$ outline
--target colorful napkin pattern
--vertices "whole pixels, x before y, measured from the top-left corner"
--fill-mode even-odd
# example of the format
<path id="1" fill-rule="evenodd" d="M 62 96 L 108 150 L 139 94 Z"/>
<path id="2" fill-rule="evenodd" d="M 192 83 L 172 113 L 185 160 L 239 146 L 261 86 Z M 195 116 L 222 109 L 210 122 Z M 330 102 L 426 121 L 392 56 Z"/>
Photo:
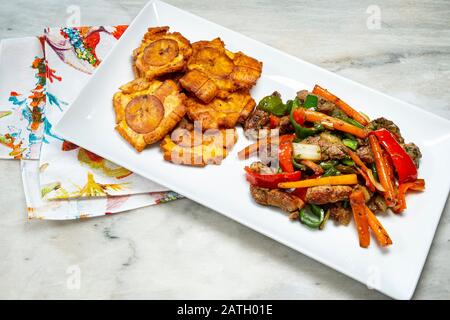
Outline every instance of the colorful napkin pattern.
<path id="1" fill-rule="evenodd" d="M 136 194 L 143 193 L 168 191 L 168 189 L 144 178 L 130 171 L 56 136 L 51 129 L 45 131 L 40 160 L 40 173 L 41 193 L 45 199 L 64 199 L 86 197 L 98 197 Z M 52 98 L 52 103 L 48 104 L 46 111 L 46 118 L 50 127 L 59 121 L 70 103 L 74 100 L 91 75 L 117 41 L 126 28 L 125 26 L 110 27 L 51 28 L 45 29 L 45 57 L 47 64 L 47 90 Z"/>
<path id="2" fill-rule="evenodd" d="M 45 89 L 46 75 L 46 70 L 41 42 L 35 37 L 1 40 L 0 46 L 0 158 L 7 159 L 38 159 L 43 133 L 47 126 L 44 115 L 44 109 L 46 104 L 47 94 Z"/>
<path id="3" fill-rule="evenodd" d="M 89 77 L 126 28 L 124 25 L 115 27 L 92 27 L 47 29 L 45 33 L 48 37 L 32 37 L 2 40 L 0 44 L 0 158 L 9 159 L 21 159 L 22 178 L 27 205 L 28 217 L 32 219 L 48 219 L 59 220 L 95 217 L 175 200 L 181 196 L 145 179 L 94 154 L 59 138 L 52 132 L 52 125 L 58 121 Z"/>
<path id="4" fill-rule="evenodd" d="M 49 201 L 42 198 L 39 183 L 39 161 L 35 160 L 21 160 L 21 168 L 22 178 L 27 206 L 28 218 L 33 219 L 59 220 L 78 219 L 88 218 L 106 215 L 143 207 L 153 205 L 159 204 L 178 199 L 180 196 L 173 192 L 158 192 L 141 194 L 117 196 L 110 196 L 99 198 L 76 199 L 68 200 L 57 200 Z"/>

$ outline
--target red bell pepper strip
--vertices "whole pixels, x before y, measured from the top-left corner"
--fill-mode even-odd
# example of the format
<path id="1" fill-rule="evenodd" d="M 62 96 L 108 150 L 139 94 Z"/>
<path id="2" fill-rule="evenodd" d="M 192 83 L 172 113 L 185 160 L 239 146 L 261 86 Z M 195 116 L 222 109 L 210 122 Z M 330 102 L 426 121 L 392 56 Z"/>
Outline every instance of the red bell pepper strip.
<path id="1" fill-rule="evenodd" d="M 411 182 L 417 180 L 417 169 L 412 159 L 396 140 L 392 134 L 386 129 L 382 128 L 375 131 L 370 132 L 369 135 L 374 135 L 378 138 L 379 142 L 384 148 L 388 153 L 396 170 L 398 177 L 399 183 Z"/>
<path id="2" fill-rule="evenodd" d="M 293 189 L 292 194 L 296 195 L 298 197 L 305 202 L 306 196 L 306 195 L 308 188 L 295 188 L 297 189 Z M 298 172 L 300 172 L 299 170 Z"/>
<path id="3" fill-rule="evenodd" d="M 278 157 L 280 168 L 281 168 L 283 172 L 294 172 L 294 168 L 292 160 L 293 154 L 293 144 L 292 144 L 295 137 L 294 133 L 289 135 L 284 135 L 280 136 L 279 141 L 279 148 Z"/>
<path id="4" fill-rule="evenodd" d="M 280 122 L 280 118 L 272 114 L 271 113 L 269 118 L 270 122 L 270 128 L 273 129 L 277 128 L 279 126 Z"/>
<path id="5" fill-rule="evenodd" d="M 287 173 L 267 174 L 262 174 L 254 172 L 251 168 L 245 167 L 247 181 L 252 185 L 259 187 L 266 188 L 274 189 L 278 188 L 278 184 L 282 182 L 286 182 L 297 181 L 301 178 L 301 172 L 299 171 Z"/>
<path id="6" fill-rule="evenodd" d="M 306 120 L 304 110 L 302 108 L 298 108 L 293 111 L 292 115 L 294 119 L 297 124 L 302 125 L 304 124 Z"/>
<path id="7" fill-rule="evenodd" d="M 403 212 L 406 208 L 406 192 L 410 189 L 416 191 L 423 191 L 425 188 L 425 183 L 424 179 L 418 179 L 415 181 L 402 184 L 399 185 L 398 192 L 398 197 L 397 204 L 394 210 L 395 213 L 399 213 Z"/>

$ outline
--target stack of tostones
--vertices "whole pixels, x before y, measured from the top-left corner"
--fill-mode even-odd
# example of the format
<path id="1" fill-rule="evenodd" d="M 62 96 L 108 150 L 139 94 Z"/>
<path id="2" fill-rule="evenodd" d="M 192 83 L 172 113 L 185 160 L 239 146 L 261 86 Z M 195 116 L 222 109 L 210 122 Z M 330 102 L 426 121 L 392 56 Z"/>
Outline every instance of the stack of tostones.
<path id="1" fill-rule="evenodd" d="M 227 155 L 237 140 L 235 126 L 245 121 L 256 105 L 249 92 L 261 75 L 262 63 L 240 52 L 235 53 L 228 51 L 220 37 L 210 41 L 200 41 L 192 44 L 178 32 L 169 33 L 169 27 L 157 27 L 148 29 L 139 47 L 133 52 L 133 67 L 136 79 L 120 87 L 120 91 L 114 95 L 113 102 L 116 115 L 116 130 L 139 152 L 149 145 L 162 140 L 161 145 L 165 160 L 180 164 L 202 166 L 209 164 L 219 164 Z"/>

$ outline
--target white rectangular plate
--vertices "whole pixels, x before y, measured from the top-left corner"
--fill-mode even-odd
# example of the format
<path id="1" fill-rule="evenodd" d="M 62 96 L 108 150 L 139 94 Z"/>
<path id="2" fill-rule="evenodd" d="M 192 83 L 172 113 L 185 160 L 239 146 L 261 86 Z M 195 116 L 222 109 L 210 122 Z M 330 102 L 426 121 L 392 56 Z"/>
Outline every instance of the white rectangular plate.
<path id="1" fill-rule="evenodd" d="M 394 298 L 408 299 L 412 296 L 425 261 L 450 188 L 448 164 L 450 160 L 450 122 L 406 103 L 390 97 L 298 59 L 261 43 L 164 3 L 156 1 L 148 4 L 135 19 L 119 42 L 98 69 L 56 127 L 56 133 L 83 147 L 227 216 Z M 387 249 L 381 249 L 373 238 L 369 249 L 360 248 L 354 226 L 338 227 L 330 222 L 323 232 L 310 230 L 296 222 L 291 222 L 276 209 L 259 206 L 251 199 L 248 185 L 245 180 L 243 168 L 246 163 L 237 159 L 237 152 L 249 143 L 239 130 L 239 140 L 233 151 L 220 166 L 210 166 L 199 168 L 176 165 L 164 161 L 157 145 L 137 154 L 114 130 L 114 117 L 111 99 L 119 86 L 133 79 L 130 57 L 134 48 L 138 47 L 142 38 L 148 27 L 169 25 L 172 31 L 178 31 L 192 41 L 211 39 L 220 36 L 231 51 L 241 51 L 264 62 L 263 75 L 251 93 L 256 101 L 277 89 L 285 99 L 293 97 L 299 89 L 310 89 L 317 83 L 329 89 L 351 105 L 367 114 L 372 118 L 382 116 L 392 119 L 399 125 L 406 140 L 419 144 L 423 154 L 419 176 L 426 179 L 427 191 L 408 196 L 408 210 L 401 215 L 389 214 L 379 218 L 392 237 L 394 245 Z"/>

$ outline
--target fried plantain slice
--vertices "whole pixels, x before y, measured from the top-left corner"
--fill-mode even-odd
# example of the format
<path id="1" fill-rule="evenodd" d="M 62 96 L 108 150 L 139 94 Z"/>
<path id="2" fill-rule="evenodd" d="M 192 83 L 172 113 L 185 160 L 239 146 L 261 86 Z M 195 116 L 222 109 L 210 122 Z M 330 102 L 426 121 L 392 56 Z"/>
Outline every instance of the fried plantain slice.
<path id="1" fill-rule="evenodd" d="M 121 90 L 114 95 L 113 102 L 116 118 L 116 130 L 139 152 L 143 150 L 146 145 L 152 144 L 160 140 L 177 125 L 184 116 L 186 111 L 184 104 L 185 96 L 181 93 L 178 85 L 172 80 L 159 81 L 157 80 L 149 81 L 139 78 L 126 84 L 120 88 Z"/>
<path id="2" fill-rule="evenodd" d="M 192 43 L 193 53 L 187 64 L 188 71 L 180 80 L 180 84 L 187 90 L 192 93 L 203 102 L 207 103 L 216 97 L 225 98 L 232 92 L 242 89 L 249 89 L 254 85 L 261 74 L 262 70 L 262 63 L 252 58 L 247 56 L 241 52 L 233 53 L 225 49 L 224 43 L 219 37 L 210 41 L 201 41 Z"/>
<path id="3" fill-rule="evenodd" d="M 256 103 L 247 90 L 242 90 L 231 93 L 224 99 L 216 98 L 209 103 L 204 103 L 194 97 L 188 97 L 185 102 L 189 118 L 193 121 L 199 122 L 203 130 L 211 129 L 230 128 L 234 128 L 237 123 L 243 123 L 255 107 Z"/>
<path id="4" fill-rule="evenodd" d="M 231 56 L 233 56 L 234 68 L 231 74 L 231 79 L 236 83 L 237 83 L 239 88 L 244 89 L 249 89 L 254 86 L 261 75 L 262 71 L 262 63 L 253 58 L 248 56 L 241 52 L 237 52 Z"/>
<path id="5" fill-rule="evenodd" d="M 203 133 L 199 130 L 189 130 L 182 128 L 177 128 L 171 135 L 167 135 L 163 140 L 160 145 L 165 160 L 178 164 L 197 166 L 205 166 L 209 164 L 220 164 L 226 157 L 231 149 L 235 144 L 237 140 L 236 129 L 209 130 Z"/>
<path id="6" fill-rule="evenodd" d="M 185 69 L 187 61 L 192 54 L 192 48 L 190 42 L 178 32 L 169 33 L 169 27 L 157 27 L 155 28 L 149 28 L 143 39 L 139 48 L 135 49 L 133 56 L 135 73 L 137 77 L 144 78 L 151 80 L 159 76 Z"/>

